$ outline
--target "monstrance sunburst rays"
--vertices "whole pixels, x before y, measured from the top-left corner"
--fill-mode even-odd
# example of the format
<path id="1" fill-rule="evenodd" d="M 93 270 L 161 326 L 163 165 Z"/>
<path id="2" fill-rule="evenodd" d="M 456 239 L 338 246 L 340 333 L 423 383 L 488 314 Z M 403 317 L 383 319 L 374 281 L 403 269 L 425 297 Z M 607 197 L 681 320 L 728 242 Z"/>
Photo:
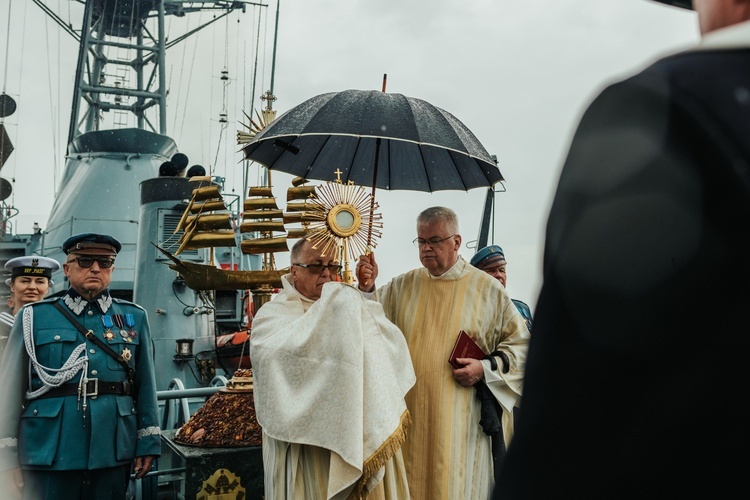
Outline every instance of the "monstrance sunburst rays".
<path id="1" fill-rule="evenodd" d="M 250 115 L 243 111 L 243 113 L 249 122 L 249 124 L 240 122 L 247 130 L 237 130 L 237 143 L 241 145 L 247 144 L 249 142 L 260 132 L 270 124 L 276 118 L 276 110 L 268 109 L 264 109 L 261 113 L 255 112 L 257 121 L 253 119 Z"/>
<path id="2" fill-rule="evenodd" d="M 249 120 L 250 124 L 241 123 L 248 131 L 237 130 L 237 144 L 245 144 L 249 142 L 260 132 L 276 119 L 277 111 L 272 109 L 272 103 L 277 99 L 272 93 L 270 89 L 261 96 L 262 101 L 266 101 L 266 108 L 262 110 L 260 115 L 256 110 L 257 123 L 253 118 L 243 111 L 244 116 Z"/>
<path id="3" fill-rule="evenodd" d="M 344 282 L 351 285 L 354 281 L 352 273 L 349 268 L 349 263 L 370 250 L 369 246 L 376 247 L 376 238 L 381 238 L 383 225 L 381 213 L 375 211 L 379 206 L 362 186 L 331 181 L 315 187 L 317 198 L 306 200 L 309 229 L 308 241 L 325 256 L 331 255 L 344 261 Z M 368 232 L 370 241 L 368 246 Z"/>

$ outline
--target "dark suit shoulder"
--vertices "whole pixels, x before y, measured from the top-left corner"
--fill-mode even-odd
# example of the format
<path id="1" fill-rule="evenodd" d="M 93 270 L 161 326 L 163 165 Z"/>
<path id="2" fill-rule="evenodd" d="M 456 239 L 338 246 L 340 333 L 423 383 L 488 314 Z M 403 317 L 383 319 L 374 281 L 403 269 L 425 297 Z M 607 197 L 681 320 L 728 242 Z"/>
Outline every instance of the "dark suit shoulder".
<path id="1" fill-rule="evenodd" d="M 660 73 L 668 75 L 674 80 L 698 81 L 697 75 L 709 73 L 715 76 L 717 72 L 731 74 L 748 74 L 750 70 L 746 64 L 750 57 L 750 47 L 741 49 L 707 50 L 695 49 L 678 53 L 659 59 L 645 69 L 641 73 Z"/>

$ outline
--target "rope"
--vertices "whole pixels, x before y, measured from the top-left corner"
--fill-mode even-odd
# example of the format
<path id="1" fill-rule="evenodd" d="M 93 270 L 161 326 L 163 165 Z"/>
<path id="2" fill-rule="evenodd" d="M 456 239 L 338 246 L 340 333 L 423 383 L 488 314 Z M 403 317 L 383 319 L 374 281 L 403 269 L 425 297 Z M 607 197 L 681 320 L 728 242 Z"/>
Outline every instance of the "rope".
<path id="1" fill-rule="evenodd" d="M 23 334 L 24 342 L 29 358 L 29 389 L 26 393 L 26 399 L 33 399 L 47 392 L 53 388 L 58 387 L 72 379 L 80 370 L 85 375 L 88 370 L 88 358 L 85 354 L 86 344 L 85 342 L 76 347 L 61 368 L 57 369 L 46 367 L 37 361 L 33 336 L 33 307 L 24 307 L 23 312 Z M 31 391 L 31 381 L 32 367 L 43 384 L 38 390 Z M 84 382 L 86 376 L 81 376 L 79 385 Z"/>
<path id="2" fill-rule="evenodd" d="M 12 0 L 9 0 L 8 9 L 8 21 L 6 31 L 6 43 L 5 62 L 3 75 L 2 90 L 3 95 L 6 91 L 6 87 L 8 72 L 9 53 L 10 41 L 10 36 L 11 16 Z M 2 117 L 0 117 L 0 122 L 2 121 Z"/>

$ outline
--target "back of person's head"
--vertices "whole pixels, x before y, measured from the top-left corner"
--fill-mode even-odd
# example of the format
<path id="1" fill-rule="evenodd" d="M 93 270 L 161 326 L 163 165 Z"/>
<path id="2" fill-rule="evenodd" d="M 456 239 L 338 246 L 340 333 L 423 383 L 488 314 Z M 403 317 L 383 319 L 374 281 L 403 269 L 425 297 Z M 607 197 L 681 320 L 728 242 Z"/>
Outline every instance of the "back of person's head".
<path id="1" fill-rule="evenodd" d="M 692 10 L 693 8 L 693 0 L 654 0 L 661 3 Z"/>
<path id="2" fill-rule="evenodd" d="M 654 0 L 660 3 L 666 4 L 685 9 L 697 11 L 700 30 L 701 34 L 705 35 L 714 31 L 732 26 L 743 22 L 750 21 L 750 0 Z"/>

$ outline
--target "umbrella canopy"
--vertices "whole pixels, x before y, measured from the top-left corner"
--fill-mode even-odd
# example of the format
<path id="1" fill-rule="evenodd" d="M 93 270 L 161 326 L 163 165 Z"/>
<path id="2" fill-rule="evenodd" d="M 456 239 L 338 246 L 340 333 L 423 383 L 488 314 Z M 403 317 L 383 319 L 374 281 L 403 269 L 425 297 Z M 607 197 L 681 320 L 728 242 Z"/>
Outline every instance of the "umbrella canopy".
<path id="1" fill-rule="evenodd" d="M 287 111 L 259 133 L 242 148 L 246 158 L 259 162 L 272 170 L 282 171 L 302 178 L 329 181 L 340 179 L 344 183 L 350 181 L 357 185 L 393 190 L 435 191 L 446 190 L 467 190 L 479 187 L 489 187 L 504 179 L 495 162 L 472 132 L 452 114 L 423 100 L 379 91 L 348 90 L 318 95 Z"/>

